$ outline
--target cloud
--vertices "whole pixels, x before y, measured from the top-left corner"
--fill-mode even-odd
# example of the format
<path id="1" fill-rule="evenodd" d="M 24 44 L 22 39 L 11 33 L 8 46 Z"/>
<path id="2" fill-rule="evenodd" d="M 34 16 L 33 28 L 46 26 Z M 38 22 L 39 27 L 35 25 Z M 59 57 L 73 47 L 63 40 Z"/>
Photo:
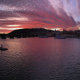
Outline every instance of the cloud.
<path id="1" fill-rule="evenodd" d="M 80 14 L 80 0 L 76 0 L 77 4 L 78 13 Z"/>
<path id="2" fill-rule="evenodd" d="M 62 1 L 60 0 L 58 0 L 58 4 L 57 2 L 56 0 L 53 0 L 54 3 L 52 4 L 53 3 L 49 2 L 49 0 L 17 0 L 17 3 L 16 0 L 0 0 L 0 4 L 2 8 L 0 8 L 0 26 L 4 28 L 11 28 L 5 25 L 20 25 L 22 26 L 17 26 L 17 28 L 21 27 L 25 28 L 29 27 L 27 28 L 39 27 L 43 27 L 48 26 L 46 27 L 51 29 L 54 28 L 66 28 L 73 27 L 77 25 L 76 22 L 72 16 L 71 14 L 70 17 L 64 9 L 64 5 Z M 57 4 L 58 5 L 53 6 L 55 5 L 53 4 Z M 56 6 L 58 7 L 56 8 L 55 6 Z M 69 0 L 68 1 L 69 3 Z"/>
<path id="3" fill-rule="evenodd" d="M 14 13 L 10 11 L 6 11 L 0 10 L 0 19 L 3 19 L 9 17 L 16 17 L 19 16 Z"/>
<path id="4" fill-rule="evenodd" d="M 67 4 L 70 3 L 71 0 L 65 0 Z"/>

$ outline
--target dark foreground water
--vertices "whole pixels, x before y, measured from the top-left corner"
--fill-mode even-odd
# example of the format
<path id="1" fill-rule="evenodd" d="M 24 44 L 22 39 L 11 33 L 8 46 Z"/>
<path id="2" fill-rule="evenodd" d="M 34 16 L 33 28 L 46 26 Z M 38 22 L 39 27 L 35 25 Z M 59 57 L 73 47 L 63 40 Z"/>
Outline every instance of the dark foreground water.
<path id="1" fill-rule="evenodd" d="M 0 80 L 80 80 L 80 39 L 69 39 L 71 38 L 66 39 L 62 39 L 46 38 L 27 38 L 23 39 L 23 38 L 21 39 L 8 39 L 4 40 L 0 39 L 0 44 L 3 44 L 3 46 L 9 48 L 7 49 L 9 50 L 0 52 Z"/>

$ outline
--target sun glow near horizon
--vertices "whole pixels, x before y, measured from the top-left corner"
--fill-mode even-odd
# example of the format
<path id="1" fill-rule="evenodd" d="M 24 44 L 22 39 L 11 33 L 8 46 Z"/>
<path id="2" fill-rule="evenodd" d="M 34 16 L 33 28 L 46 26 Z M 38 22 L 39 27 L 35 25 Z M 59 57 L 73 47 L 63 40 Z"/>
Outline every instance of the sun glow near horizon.
<path id="1" fill-rule="evenodd" d="M 20 26 L 22 25 L 6 25 L 9 27 L 15 27 Z"/>
<path id="2" fill-rule="evenodd" d="M 19 29 L 28 28 L 34 28 L 42 26 L 42 28 L 45 28 L 55 30 L 55 29 L 58 30 L 62 31 L 60 30 L 64 29 L 68 30 L 72 29 L 72 30 L 77 28 L 75 27 L 74 26 L 80 25 L 80 17 L 79 19 L 80 15 L 79 13 L 80 11 L 80 0 L 73 0 L 75 1 L 69 0 L 31 0 L 33 1 L 26 0 L 22 1 L 24 0 L 17 0 L 17 3 L 16 0 L 6 0 L 4 1 L 0 0 L 0 8 L 1 6 L 0 11 L 0 32 L 7 32 L 11 30 Z"/>

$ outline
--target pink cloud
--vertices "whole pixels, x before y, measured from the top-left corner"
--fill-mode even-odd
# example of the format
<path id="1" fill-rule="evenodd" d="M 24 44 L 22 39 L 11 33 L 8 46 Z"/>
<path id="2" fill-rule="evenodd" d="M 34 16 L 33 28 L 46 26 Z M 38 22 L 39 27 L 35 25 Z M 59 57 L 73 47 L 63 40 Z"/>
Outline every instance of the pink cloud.
<path id="1" fill-rule="evenodd" d="M 16 5 L 15 7 L 19 6 L 20 7 L 22 8 L 24 6 L 25 8 L 17 10 L 11 11 L 3 11 L 0 13 L 1 19 L 6 19 L 8 16 L 8 18 L 15 17 L 21 17 L 28 18 L 28 21 L 8 20 L 0 20 L 1 23 L 0 24 L 2 27 L 6 28 L 6 24 L 7 25 L 13 25 L 13 24 L 15 25 L 19 24 L 22 25 L 18 27 L 22 28 L 20 27 L 25 28 L 29 28 L 40 27 L 44 27 L 42 28 L 46 27 L 50 29 L 51 28 L 64 28 L 75 27 L 77 25 L 75 20 L 74 19 L 72 15 L 70 17 L 64 9 L 64 6 L 62 1 L 60 0 L 58 0 L 58 3 L 56 2 L 58 6 L 57 7 L 56 9 L 53 5 L 55 4 L 52 5 L 48 0 L 36 0 L 32 1 L 28 0 L 24 0 L 27 1 L 26 5 L 24 5 L 25 3 L 23 5 L 23 6 Z M 67 0 L 68 2 L 70 1 L 68 0 Z M 8 29 L 9 27 L 7 26 L 7 27 Z M 52 0 L 55 1 L 57 0 Z M 16 28 L 18 28 L 17 26 Z"/>
<path id="2" fill-rule="evenodd" d="M 71 0 L 65 0 L 67 4 L 70 3 Z"/>
<path id="3" fill-rule="evenodd" d="M 80 15 L 80 0 L 76 0 L 77 4 L 77 8 Z"/>

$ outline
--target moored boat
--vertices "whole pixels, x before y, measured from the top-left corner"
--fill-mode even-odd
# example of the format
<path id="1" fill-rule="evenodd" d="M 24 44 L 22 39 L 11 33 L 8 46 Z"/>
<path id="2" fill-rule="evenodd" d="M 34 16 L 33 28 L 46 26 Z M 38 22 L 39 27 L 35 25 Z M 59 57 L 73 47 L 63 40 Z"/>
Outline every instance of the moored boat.
<path id="1" fill-rule="evenodd" d="M 48 36 L 38 36 L 38 38 L 48 38 Z"/>
<path id="2" fill-rule="evenodd" d="M 67 39 L 65 37 L 59 36 L 55 36 L 56 39 Z"/>

